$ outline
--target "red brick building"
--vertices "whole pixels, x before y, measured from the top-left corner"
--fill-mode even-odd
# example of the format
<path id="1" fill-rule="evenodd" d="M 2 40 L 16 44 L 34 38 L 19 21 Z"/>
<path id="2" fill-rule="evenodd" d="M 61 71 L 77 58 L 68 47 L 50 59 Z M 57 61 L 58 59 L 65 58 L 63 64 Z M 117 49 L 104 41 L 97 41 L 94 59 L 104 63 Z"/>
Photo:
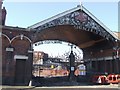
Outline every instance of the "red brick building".
<path id="1" fill-rule="evenodd" d="M 119 39 L 120 39 L 120 32 L 114 32 Z"/>
<path id="2" fill-rule="evenodd" d="M 31 34 L 23 28 L 13 27 L 2 26 L 1 28 L 2 30 L 2 37 L 1 35 L 2 39 L 2 83 L 5 84 L 13 84 L 13 85 L 18 83 L 21 84 L 23 83 L 27 85 L 31 77 L 31 75 L 32 67 L 31 67 L 33 60 L 32 53 L 31 42 L 29 38 L 26 36 L 28 36 Z"/>
<path id="3" fill-rule="evenodd" d="M 48 59 L 48 54 L 45 53 L 40 51 L 34 51 L 33 54 L 33 64 L 44 64 L 42 63 Z"/>

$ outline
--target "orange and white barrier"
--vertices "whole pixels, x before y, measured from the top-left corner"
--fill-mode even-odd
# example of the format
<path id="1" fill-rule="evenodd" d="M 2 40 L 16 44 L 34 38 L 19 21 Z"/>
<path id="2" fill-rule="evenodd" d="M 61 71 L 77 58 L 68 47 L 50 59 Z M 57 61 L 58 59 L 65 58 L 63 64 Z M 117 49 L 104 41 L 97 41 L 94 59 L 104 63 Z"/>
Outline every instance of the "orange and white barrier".
<path id="1" fill-rule="evenodd" d="M 97 75 L 93 76 L 92 82 L 98 84 L 108 84 L 108 80 L 106 76 L 104 75 Z"/>
<path id="2" fill-rule="evenodd" d="M 107 76 L 109 84 L 110 83 L 115 84 L 119 83 L 120 75 L 116 74 L 111 74 Z"/>

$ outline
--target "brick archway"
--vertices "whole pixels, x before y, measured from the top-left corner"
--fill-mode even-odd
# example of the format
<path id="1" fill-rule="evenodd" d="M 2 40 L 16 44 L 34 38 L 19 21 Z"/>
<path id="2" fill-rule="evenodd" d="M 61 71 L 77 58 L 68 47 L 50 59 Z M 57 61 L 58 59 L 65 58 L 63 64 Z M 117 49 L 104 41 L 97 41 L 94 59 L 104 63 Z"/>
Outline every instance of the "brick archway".
<path id="1" fill-rule="evenodd" d="M 0 27 L 1 30 L 2 28 L 2 33 L 0 33 L 2 41 L 2 69 L 3 71 L 2 76 L 3 80 L 3 84 L 14 85 L 20 85 L 20 84 L 24 85 L 28 85 L 29 81 L 31 80 L 32 74 L 33 51 L 32 46 L 33 43 L 43 40 L 60 40 L 69 42 L 74 44 L 78 46 L 83 49 L 83 51 L 85 54 L 84 59 L 85 61 L 91 69 L 95 69 L 96 72 L 104 72 L 106 71 L 110 73 L 120 73 L 120 69 L 117 67 L 115 67 L 117 61 L 118 66 L 120 65 L 120 61 L 119 59 L 115 61 L 114 56 L 116 56 L 116 54 L 114 55 L 112 54 L 118 52 L 119 54 L 118 56 L 120 56 L 120 50 L 116 48 L 120 46 L 120 40 L 112 33 L 100 22 L 84 8 L 83 9 L 82 11 L 80 7 L 75 7 L 77 8 L 72 9 L 60 14 L 41 22 L 33 25 L 27 28 L 4 26 Z M 17 72 L 17 69 L 20 70 L 20 68 L 25 71 L 21 73 L 20 78 L 19 77 L 19 72 Z M 116 47 L 115 51 L 112 47 Z M 23 64 L 24 68 L 21 67 Z M 22 79 L 22 80 L 19 79 L 23 78 Z"/>

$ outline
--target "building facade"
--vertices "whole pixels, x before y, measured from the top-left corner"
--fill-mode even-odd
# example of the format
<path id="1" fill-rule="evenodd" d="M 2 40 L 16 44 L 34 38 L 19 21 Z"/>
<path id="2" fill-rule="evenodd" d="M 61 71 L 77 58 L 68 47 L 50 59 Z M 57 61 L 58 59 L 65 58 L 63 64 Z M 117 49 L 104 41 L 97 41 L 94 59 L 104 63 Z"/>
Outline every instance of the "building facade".
<path id="1" fill-rule="evenodd" d="M 11 27 L 1 26 L 2 32 L 1 36 L 2 40 L 2 83 L 4 84 L 23 85 L 21 84 L 26 85 L 27 85 L 29 81 L 31 78 L 32 65 L 33 59 L 33 51 L 31 47 L 31 42 L 27 37 L 27 36 L 29 32 L 25 31 L 25 29 L 21 28 L 15 28 Z M 23 33 L 24 33 L 24 36 L 20 34 Z M 26 37 L 25 35 L 26 33 Z"/>
<path id="2" fill-rule="evenodd" d="M 76 7 L 46 20 L 39 23 L 33 25 L 27 28 L 23 28 L 17 27 L 7 26 L 3 23 L 1 23 L 0 28 L 0 42 L 2 42 L 0 51 L 1 51 L 1 55 L 2 71 L 1 78 L 2 76 L 2 84 L 11 85 L 28 85 L 30 81 L 32 78 L 33 56 L 33 47 L 32 47 L 34 43 L 45 40 L 57 40 L 69 42 L 76 45 L 82 49 L 84 54 L 84 58 L 83 59 L 86 64 L 86 71 L 99 72 L 115 73 L 120 74 L 120 39 L 117 37 L 108 29 L 97 19 L 87 11 L 88 10 L 83 7 L 81 10 L 81 5 Z M 45 58 L 47 58 L 47 55 L 45 55 Z M 37 58 L 42 58 L 38 56 Z M 41 53 L 37 54 L 38 55 Z"/>

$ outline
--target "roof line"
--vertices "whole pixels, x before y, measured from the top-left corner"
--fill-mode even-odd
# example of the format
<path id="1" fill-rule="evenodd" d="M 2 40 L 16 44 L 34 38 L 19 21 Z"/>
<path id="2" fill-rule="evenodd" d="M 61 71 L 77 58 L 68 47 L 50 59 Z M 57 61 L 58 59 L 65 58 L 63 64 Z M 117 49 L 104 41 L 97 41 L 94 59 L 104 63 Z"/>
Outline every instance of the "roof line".
<path id="1" fill-rule="evenodd" d="M 77 7 L 71 9 L 58 14 L 54 16 L 39 22 L 31 26 L 27 27 L 28 28 L 34 28 L 49 22 L 53 20 L 63 16 L 70 13 L 76 11 L 74 10 L 79 10 L 80 8 L 79 4 Z"/>
<path id="2" fill-rule="evenodd" d="M 93 17 L 93 21 L 94 20 L 103 27 L 106 31 L 110 33 L 114 38 L 119 40 L 119 38 L 106 26 L 97 18 L 90 12 L 84 7 L 83 6 L 83 11 L 85 11 L 92 19 Z"/>
<path id="3" fill-rule="evenodd" d="M 77 10 L 81 10 L 81 9 L 93 19 L 94 20 L 100 25 L 102 26 L 100 27 L 102 27 L 115 38 L 115 39 L 120 40 L 111 30 L 107 27 L 98 19 L 90 12 L 82 5 L 83 6 L 79 5 L 76 7 L 71 9 L 58 14 L 49 18 L 39 22 L 35 24 L 28 27 L 26 28 L 31 29 L 35 29 L 35 28 L 47 23 L 51 21 L 61 17 L 65 15 L 73 12 Z M 81 8 L 81 7 L 82 7 L 83 8 Z"/>

